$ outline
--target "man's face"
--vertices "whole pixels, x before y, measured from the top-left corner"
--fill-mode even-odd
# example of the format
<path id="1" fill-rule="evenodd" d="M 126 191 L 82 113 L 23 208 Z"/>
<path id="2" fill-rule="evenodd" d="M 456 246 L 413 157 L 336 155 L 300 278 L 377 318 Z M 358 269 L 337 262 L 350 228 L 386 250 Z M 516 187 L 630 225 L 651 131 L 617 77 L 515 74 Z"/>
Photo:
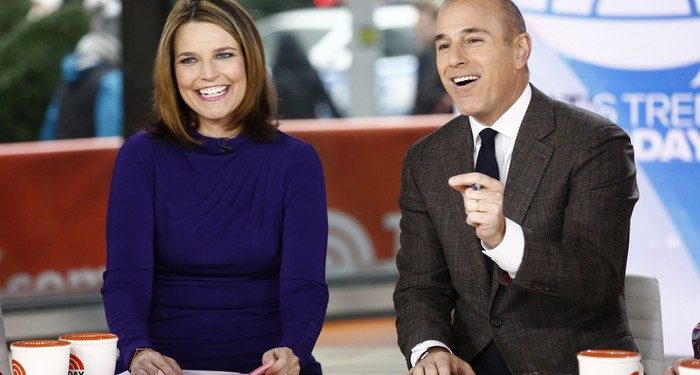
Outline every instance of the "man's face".
<path id="1" fill-rule="evenodd" d="M 509 45 L 505 44 L 501 7 L 498 1 L 488 0 L 456 0 L 448 3 L 437 14 L 436 29 L 437 68 L 443 84 L 461 113 L 472 116 L 486 125 L 492 125 L 517 99 L 527 81 L 523 60 L 518 61 L 518 44 L 515 36 Z"/>

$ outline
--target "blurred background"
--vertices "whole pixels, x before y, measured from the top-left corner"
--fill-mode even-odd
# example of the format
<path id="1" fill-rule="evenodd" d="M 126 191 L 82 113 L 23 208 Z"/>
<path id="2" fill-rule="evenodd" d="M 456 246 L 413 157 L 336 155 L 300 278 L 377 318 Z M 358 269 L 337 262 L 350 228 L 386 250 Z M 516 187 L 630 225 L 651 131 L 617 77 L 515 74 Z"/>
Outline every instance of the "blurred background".
<path id="1" fill-rule="evenodd" d="M 105 329 L 99 289 L 104 265 L 104 216 L 108 186 L 115 154 L 122 141 L 149 122 L 152 62 L 161 29 L 173 0 L 0 0 L 0 294 L 8 339 L 50 337 L 76 330 Z M 342 344 L 380 345 L 388 352 L 390 366 L 379 373 L 399 373 L 404 366 L 396 348 L 391 295 L 397 275 L 393 259 L 398 248 L 398 193 L 401 159 L 412 143 L 453 117 L 453 108 L 436 75 L 433 40 L 434 15 L 441 0 L 390 1 L 370 0 L 241 0 L 256 20 L 263 37 L 269 69 L 279 89 L 281 128 L 314 144 L 323 160 L 329 194 L 329 233 L 328 283 L 332 291 L 327 324 L 319 343 L 329 353 Z M 635 145 L 641 199 L 634 212 L 627 272 L 654 275 L 660 283 L 664 346 L 668 358 L 691 354 L 690 331 L 700 319 L 700 64 L 700 48 L 695 40 L 700 33 L 700 0 L 518 0 L 535 45 L 530 64 L 532 84 L 556 98 L 587 108 L 613 119 L 628 131 Z M 346 360 L 364 361 L 367 351 L 350 357 L 343 352 Z M 338 370 L 330 374 L 377 372 Z"/>

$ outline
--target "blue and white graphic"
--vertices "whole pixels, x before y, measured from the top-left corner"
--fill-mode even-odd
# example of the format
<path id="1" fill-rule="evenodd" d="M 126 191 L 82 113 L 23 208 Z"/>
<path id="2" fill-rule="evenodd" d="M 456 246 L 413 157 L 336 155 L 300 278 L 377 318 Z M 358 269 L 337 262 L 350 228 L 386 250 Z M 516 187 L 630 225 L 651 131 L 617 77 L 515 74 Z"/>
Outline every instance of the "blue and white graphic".
<path id="1" fill-rule="evenodd" d="M 640 200 L 634 214 L 628 272 L 649 273 L 658 277 L 661 286 L 665 347 L 667 355 L 691 354 L 690 335 L 692 328 L 700 319 L 700 242 L 700 40 L 700 0 L 516 0 L 524 15 L 534 44 L 530 67 L 534 84 L 555 97 L 590 109 L 610 118 L 627 130 L 633 140 L 639 174 Z"/>

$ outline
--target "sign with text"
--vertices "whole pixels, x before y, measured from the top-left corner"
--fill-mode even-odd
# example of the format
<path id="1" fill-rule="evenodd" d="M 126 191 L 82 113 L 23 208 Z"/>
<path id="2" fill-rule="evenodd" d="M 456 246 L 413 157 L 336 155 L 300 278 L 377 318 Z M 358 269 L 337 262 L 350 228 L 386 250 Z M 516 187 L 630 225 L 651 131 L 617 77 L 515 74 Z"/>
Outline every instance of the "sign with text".
<path id="1" fill-rule="evenodd" d="M 659 279 L 663 313 L 664 345 L 667 353 L 673 355 L 690 354 L 689 336 L 692 328 L 700 319 L 700 299 L 695 298 L 700 287 L 700 170 L 700 48 L 696 40 L 700 30 L 700 2 L 693 0 L 642 1 L 638 0 L 516 0 L 522 11 L 533 40 L 533 53 L 530 60 L 531 80 L 537 87 L 557 98 L 587 108 L 611 119 L 623 127 L 631 137 L 635 150 L 640 197 L 633 216 L 628 272 L 653 274 Z"/>

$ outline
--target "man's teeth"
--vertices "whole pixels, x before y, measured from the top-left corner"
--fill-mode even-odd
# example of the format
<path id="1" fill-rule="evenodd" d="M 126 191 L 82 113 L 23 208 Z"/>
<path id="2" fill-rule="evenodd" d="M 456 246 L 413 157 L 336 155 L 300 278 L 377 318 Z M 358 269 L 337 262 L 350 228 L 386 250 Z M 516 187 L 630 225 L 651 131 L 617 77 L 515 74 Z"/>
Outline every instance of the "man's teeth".
<path id="1" fill-rule="evenodd" d="M 220 95 L 224 93 L 227 87 L 228 86 L 215 86 L 213 87 L 209 87 L 198 90 L 200 94 L 201 95 L 205 97 L 212 97 Z"/>
<path id="2" fill-rule="evenodd" d="M 474 81 L 478 79 L 479 77 L 475 75 L 468 75 L 466 76 L 465 76 L 453 78 L 453 82 L 457 84 L 466 83 L 469 81 Z"/>

